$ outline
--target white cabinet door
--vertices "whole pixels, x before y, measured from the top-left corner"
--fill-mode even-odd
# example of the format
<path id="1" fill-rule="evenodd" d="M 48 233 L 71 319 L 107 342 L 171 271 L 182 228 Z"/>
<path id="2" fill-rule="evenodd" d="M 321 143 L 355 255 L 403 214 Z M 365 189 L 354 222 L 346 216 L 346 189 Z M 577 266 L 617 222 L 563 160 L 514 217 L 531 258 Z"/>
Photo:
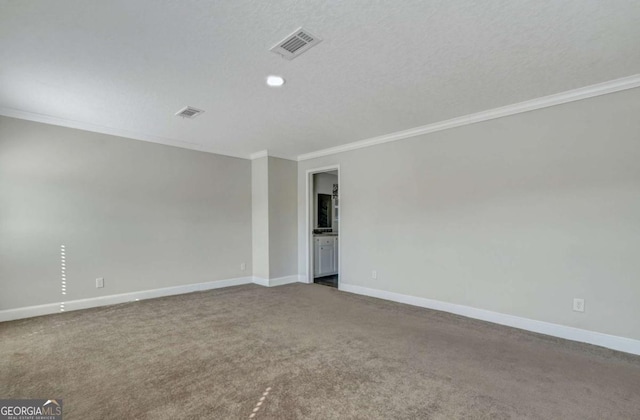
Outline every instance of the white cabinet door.
<path id="1" fill-rule="evenodd" d="M 314 239 L 314 277 L 319 277 L 337 274 L 338 270 L 338 261 L 337 257 L 338 253 L 337 247 L 338 239 L 337 237 L 320 237 Z"/>
<path id="2" fill-rule="evenodd" d="M 321 244 L 320 246 L 318 262 L 319 264 L 319 276 L 329 275 L 333 274 L 334 270 L 334 246 L 331 244 Z"/>
<path id="3" fill-rule="evenodd" d="M 336 267 L 334 245 L 335 243 L 334 238 L 320 237 L 322 238 L 316 238 L 314 242 L 313 263 L 313 273 L 314 277 L 328 276 L 336 273 L 335 265 Z"/>

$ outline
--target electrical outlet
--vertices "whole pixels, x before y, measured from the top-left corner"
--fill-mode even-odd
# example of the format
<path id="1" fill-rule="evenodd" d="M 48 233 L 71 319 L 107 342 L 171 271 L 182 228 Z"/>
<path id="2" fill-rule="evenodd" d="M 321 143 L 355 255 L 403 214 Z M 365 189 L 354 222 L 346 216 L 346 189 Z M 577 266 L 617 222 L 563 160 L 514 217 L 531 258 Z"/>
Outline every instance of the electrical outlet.
<path id="1" fill-rule="evenodd" d="M 241 263 L 240 266 L 241 271 L 245 271 L 246 269 L 246 263 Z"/>
<path id="2" fill-rule="evenodd" d="M 377 272 L 376 270 L 372 270 L 371 278 L 373 279 L 377 279 Z"/>
<path id="3" fill-rule="evenodd" d="M 104 288 L 104 278 L 96 278 L 96 288 Z"/>
<path id="4" fill-rule="evenodd" d="M 573 311 L 580 312 L 584 312 L 585 310 L 585 303 L 584 299 L 578 298 L 574 298 L 573 301 Z"/>

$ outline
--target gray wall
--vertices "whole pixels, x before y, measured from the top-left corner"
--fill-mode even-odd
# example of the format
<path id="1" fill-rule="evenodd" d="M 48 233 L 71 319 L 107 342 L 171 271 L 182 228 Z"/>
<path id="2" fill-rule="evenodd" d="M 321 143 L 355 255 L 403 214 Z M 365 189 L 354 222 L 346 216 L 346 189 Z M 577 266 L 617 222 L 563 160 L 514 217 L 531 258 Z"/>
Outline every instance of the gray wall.
<path id="1" fill-rule="evenodd" d="M 253 224 L 253 254 L 254 276 L 264 280 L 297 275 L 298 268 L 296 256 L 297 250 L 297 162 L 273 157 L 264 157 L 252 160 L 252 202 Z"/>
<path id="2" fill-rule="evenodd" d="M 265 279 L 269 279 L 269 184 L 268 179 L 269 157 L 251 160 L 252 196 L 252 236 L 253 250 L 252 254 L 253 262 L 253 275 Z"/>
<path id="3" fill-rule="evenodd" d="M 297 275 L 298 267 L 296 256 L 297 250 L 297 162 L 273 157 L 269 157 L 269 262 L 269 278 L 276 278 Z"/>
<path id="4" fill-rule="evenodd" d="M 305 170 L 339 163 L 341 167 L 341 282 L 371 288 L 428 298 L 640 340 L 640 254 L 640 88 L 621 92 L 344 153 L 300 162 L 298 172 L 299 272 L 305 274 Z M 573 297 L 586 299 L 586 313 L 572 312 Z M 370 277 L 373 269 L 379 273 L 376 281 Z"/>
<path id="5" fill-rule="evenodd" d="M 0 310 L 60 301 L 60 245 L 65 243 L 67 251 L 68 293 L 64 299 L 70 300 L 247 276 L 251 275 L 251 172 L 250 161 L 3 117 L 0 119 Z M 105 289 L 95 289 L 95 277 L 105 277 Z M 240 271 L 241 262 L 247 263 L 247 271 Z"/>

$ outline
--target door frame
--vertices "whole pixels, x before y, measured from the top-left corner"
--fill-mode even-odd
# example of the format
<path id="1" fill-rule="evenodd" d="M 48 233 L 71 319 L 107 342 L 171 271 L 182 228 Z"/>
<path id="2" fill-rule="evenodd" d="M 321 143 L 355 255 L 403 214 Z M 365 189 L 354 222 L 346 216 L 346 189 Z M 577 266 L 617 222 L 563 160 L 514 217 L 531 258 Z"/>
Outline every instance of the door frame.
<path id="1" fill-rule="evenodd" d="M 307 170 L 305 180 L 306 187 L 305 202 L 305 212 L 306 216 L 305 229 L 306 274 L 307 279 L 307 283 L 312 284 L 314 281 L 314 276 L 313 269 L 314 265 L 313 244 L 312 226 L 313 220 L 313 175 L 326 172 L 337 171 L 338 177 L 339 226 L 338 237 L 338 289 L 340 289 L 341 277 L 342 255 L 342 247 L 341 243 L 342 239 L 343 213 L 341 194 L 342 189 L 341 184 L 341 176 L 340 165 L 336 164 Z"/>

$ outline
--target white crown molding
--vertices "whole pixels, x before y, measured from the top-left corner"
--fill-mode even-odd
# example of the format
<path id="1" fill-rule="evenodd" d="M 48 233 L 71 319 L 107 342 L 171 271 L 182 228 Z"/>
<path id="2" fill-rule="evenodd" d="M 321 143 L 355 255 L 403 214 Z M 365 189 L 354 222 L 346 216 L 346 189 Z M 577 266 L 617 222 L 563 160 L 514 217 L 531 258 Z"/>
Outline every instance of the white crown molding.
<path id="1" fill-rule="evenodd" d="M 263 150 L 258 152 L 252 153 L 249 157 L 250 160 L 253 160 L 265 157 L 273 157 L 281 159 L 296 161 L 298 161 L 296 157 L 287 156 L 278 154 L 274 154 L 274 153 L 267 150 Z"/>
<path id="2" fill-rule="evenodd" d="M 215 289 L 252 283 L 253 277 L 241 277 L 214 281 L 148 290 L 83 299 L 73 300 L 64 302 L 65 308 L 65 312 L 90 308 L 125 303 L 161 297 Z M 60 302 L 48 304 L 4 310 L 0 311 L 0 322 L 58 313 L 60 313 Z"/>
<path id="3" fill-rule="evenodd" d="M 160 144 L 169 146 L 232 157 L 246 159 L 246 155 L 237 154 L 221 151 L 201 144 L 166 138 L 117 128 L 107 127 L 90 123 L 55 117 L 43 114 L 29 112 L 10 108 L 0 107 L 0 114 L 9 117 L 77 129 L 93 132 Z"/>
<path id="4" fill-rule="evenodd" d="M 640 87 L 640 73 L 631 76 L 526 101 L 413 128 L 349 143 L 300 155 L 296 157 L 275 154 L 266 150 L 259 151 L 249 155 L 231 153 L 195 143 L 172 139 L 121 129 L 104 126 L 9 108 L 0 107 L 0 115 L 32 121 L 122 137 L 198 151 L 251 160 L 267 156 L 296 161 L 302 161 L 390 142 L 411 138 L 417 136 L 526 112 L 571 102 L 625 90 Z"/>
<path id="5" fill-rule="evenodd" d="M 269 156 L 267 150 L 263 150 L 258 152 L 250 154 L 250 160 L 253 160 Z"/>
<path id="6" fill-rule="evenodd" d="M 635 75 L 556 94 L 484 111 L 426 125 L 354 142 L 297 156 L 297 161 L 302 161 L 386 143 L 410 138 L 421 135 L 485 121 L 558 105 L 624 90 L 640 87 L 640 74 Z"/>
<path id="7" fill-rule="evenodd" d="M 381 290 L 340 283 L 339 290 L 351 293 L 437 310 L 529 331 L 566 339 L 600 346 L 632 354 L 640 355 L 640 340 L 617 336 L 541 321 L 451 303 Z"/>

